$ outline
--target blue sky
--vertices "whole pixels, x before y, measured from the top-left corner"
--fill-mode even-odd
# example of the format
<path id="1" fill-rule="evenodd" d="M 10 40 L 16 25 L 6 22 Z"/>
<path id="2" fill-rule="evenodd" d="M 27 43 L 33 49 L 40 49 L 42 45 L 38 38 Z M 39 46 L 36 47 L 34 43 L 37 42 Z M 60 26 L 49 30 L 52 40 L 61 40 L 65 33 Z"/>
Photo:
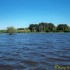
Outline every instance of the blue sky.
<path id="1" fill-rule="evenodd" d="M 28 24 L 33 24 L 41 22 L 50 22 L 56 25 L 61 24 L 61 23 L 70 25 L 70 0 L 0 0 L 0 29 L 4 29 L 9 26 L 13 26 L 17 28 L 22 27 L 27 27 L 30 25 Z"/>

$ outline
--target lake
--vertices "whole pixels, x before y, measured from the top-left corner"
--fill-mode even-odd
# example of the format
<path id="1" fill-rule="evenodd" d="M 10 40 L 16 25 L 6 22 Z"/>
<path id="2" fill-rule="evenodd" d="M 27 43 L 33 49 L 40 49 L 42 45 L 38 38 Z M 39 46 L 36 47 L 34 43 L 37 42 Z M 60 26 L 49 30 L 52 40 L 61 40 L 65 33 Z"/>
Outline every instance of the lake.
<path id="1" fill-rule="evenodd" d="M 58 69 L 54 67 L 57 65 L 62 66 L 70 66 L 70 33 L 21 33 L 19 34 L 20 33 L 11 35 L 5 34 L 0 34 L 0 70 L 56 70 Z"/>

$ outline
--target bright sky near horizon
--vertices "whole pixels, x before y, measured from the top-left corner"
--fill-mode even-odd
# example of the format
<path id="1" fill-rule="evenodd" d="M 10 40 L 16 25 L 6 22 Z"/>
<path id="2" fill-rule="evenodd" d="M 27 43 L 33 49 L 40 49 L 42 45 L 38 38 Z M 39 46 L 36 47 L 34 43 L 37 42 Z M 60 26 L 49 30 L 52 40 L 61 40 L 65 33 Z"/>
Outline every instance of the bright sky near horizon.
<path id="1" fill-rule="evenodd" d="M 70 0 L 0 0 L 0 29 L 4 29 L 9 26 L 13 26 L 17 28 L 23 27 L 27 27 L 30 25 L 28 24 L 33 24 L 41 22 L 50 22 L 56 25 L 61 24 L 61 23 L 70 25 Z"/>

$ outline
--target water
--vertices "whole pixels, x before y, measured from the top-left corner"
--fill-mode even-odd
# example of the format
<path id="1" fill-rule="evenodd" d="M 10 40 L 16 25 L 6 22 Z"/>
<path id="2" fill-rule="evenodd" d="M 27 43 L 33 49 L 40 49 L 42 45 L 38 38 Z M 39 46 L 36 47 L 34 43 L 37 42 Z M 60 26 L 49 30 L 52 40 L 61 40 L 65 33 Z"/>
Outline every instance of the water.
<path id="1" fill-rule="evenodd" d="M 21 33 L 19 34 L 10 35 L 6 34 L 0 34 L 0 70 L 56 70 L 58 69 L 55 69 L 55 65 L 66 66 L 70 66 L 70 33 Z"/>

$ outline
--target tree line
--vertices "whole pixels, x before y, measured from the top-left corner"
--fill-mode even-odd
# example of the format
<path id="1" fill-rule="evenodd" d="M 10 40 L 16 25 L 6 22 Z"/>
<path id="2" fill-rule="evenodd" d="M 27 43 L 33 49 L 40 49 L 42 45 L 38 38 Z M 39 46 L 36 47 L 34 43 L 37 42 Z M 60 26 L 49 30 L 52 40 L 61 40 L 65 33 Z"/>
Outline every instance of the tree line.
<path id="1" fill-rule="evenodd" d="M 0 33 L 9 33 L 10 35 L 16 33 L 27 33 L 31 31 L 27 28 L 17 28 L 16 30 L 16 28 L 12 26 L 10 27 L 6 27 L 8 28 L 4 30 L 0 30 Z"/>
<path id="2" fill-rule="evenodd" d="M 42 22 L 38 24 L 30 24 L 29 26 L 29 30 L 32 32 L 70 32 L 70 27 L 66 24 L 60 24 L 56 26 L 52 23 L 48 23 Z"/>
<path id="3" fill-rule="evenodd" d="M 48 23 L 42 22 L 38 24 L 30 24 L 28 28 L 17 28 L 17 29 L 13 27 L 7 27 L 7 29 L 5 30 L 0 30 L 0 33 L 10 33 L 8 34 L 18 33 L 31 32 L 70 32 L 70 26 L 69 26 L 66 24 L 59 24 L 56 26 L 52 23 Z"/>

